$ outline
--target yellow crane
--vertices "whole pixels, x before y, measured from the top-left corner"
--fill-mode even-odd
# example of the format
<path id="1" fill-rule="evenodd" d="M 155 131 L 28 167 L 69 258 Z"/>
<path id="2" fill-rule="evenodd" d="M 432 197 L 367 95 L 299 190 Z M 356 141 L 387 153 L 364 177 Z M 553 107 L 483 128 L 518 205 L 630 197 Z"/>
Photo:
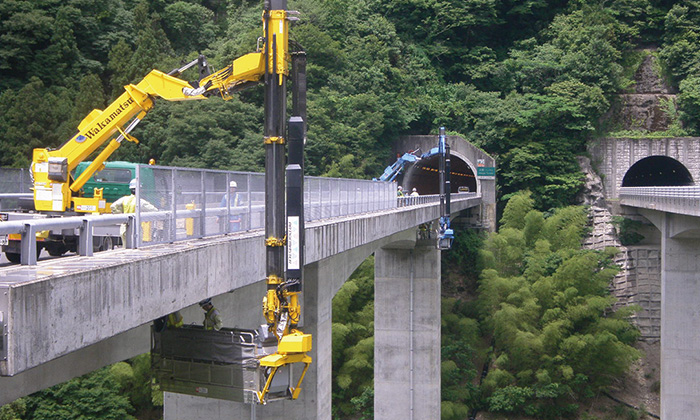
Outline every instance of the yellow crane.
<path id="1" fill-rule="evenodd" d="M 286 8 L 286 0 L 267 0 L 263 12 L 263 25 L 262 48 L 236 59 L 228 66 L 193 83 L 182 80 L 178 76 L 187 69 L 203 61 L 201 57 L 167 74 L 157 70 L 152 71 L 138 83 L 125 86 L 125 92 L 103 110 L 95 109 L 79 124 L 77 134 L 56 150 L 41 148 L 33 150 L 32 170 L 34 181 L 34 196 L 35 210 L 43 212 L 110 212 L 100 190 L 96 190 L 93 197 L 80 197 L 79 191 L 93 174 L 104 167 L 104 163 L 120 146 L 123 140 L 139 143 L 130 133 L 154 106 L 158 97 L 168 101 L 201 100 L 211 96 L 220 96 L 225 100 L 231 98 L 231 94 L 248 86 L 265 82 L 265 125 L 264 142 L 266 150 L 266 252 L 267 292 L 263 300 L 263 314 L 268 324 L 268 328 L 278 340 L 277 352 L 263 357 L 258 362 L 266 371 L 266 383 L 257 393 L 258 403 L 264 403 L 276 372 L 282 367 L 303 362 L 304 368 L 295 386 L 290 389 L 290 399 L 297 399 L 301 390 L 301 384 L 311 362 L 311 357 L 307 354 L 312 348 L 312 336 L 297 329 L 301 311 L 299 301 L 300 279 L 289 281 L 285 279 L 285 254 L 286 238 L 284 177 L 286 85 L 290 64 L 289 41 L 290 20 L 296 20 Z M 89 166 L 74 180 L 71 173 L 76 167 L 106 143 L 108 143 Z"/>

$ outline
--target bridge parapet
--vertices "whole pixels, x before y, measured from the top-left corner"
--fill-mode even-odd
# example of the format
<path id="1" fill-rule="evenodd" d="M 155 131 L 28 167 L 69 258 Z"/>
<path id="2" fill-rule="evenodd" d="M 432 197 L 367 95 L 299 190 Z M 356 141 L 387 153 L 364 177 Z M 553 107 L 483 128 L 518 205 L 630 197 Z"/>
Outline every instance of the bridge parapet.
<path id="1" fill-rule="evenodd" d="M 91 257 L 93 250 L 92 241 L 93 235 L 118 235 L 118 226 L 123 223 L 127 224 L 126 247 L 130 248 L 202 238 L 240 231 L 248 231 L 263 228 L 264 218 L 264 174 L 139 165 L 137 172 L 138 185 L 137 196 L 156 206 L 159 211 L 151 212 L 141 211 L 141 200 L 137 201 L 135 214 L 128 216 L 123 215 L 79 216 L 56 218 L 27 219 L 21 214 L 16 215 L 20 220 L 0 223 L 0 239 L 7 234 L 22 234 L 22 264 L 35 265 L 37 261 L 35 232 L 52 231 L 61 233 L 66 229 L 72 229 L 79 238 L 78 254 Z M 397 201 L 395 184 L 365 180 L 313 177 L 305 177 L 305 220 L 310 221 L 375 211 L 435 200 L 427 197 L 415 197 Z M 232 199 L 227 200 L 231 183 L 237 186 Z M 3 174 L 7 173 L 14 174 L 14 170 L 2 169 Z M 12 193 L 2 195 L 11 198 L 19 194 Z"/>
<path id="2" fill-rule="evenodd" d="M 621 205 L 691 216 L 700 216 L 700 187 L 621 187 L 619 195 Z"/>

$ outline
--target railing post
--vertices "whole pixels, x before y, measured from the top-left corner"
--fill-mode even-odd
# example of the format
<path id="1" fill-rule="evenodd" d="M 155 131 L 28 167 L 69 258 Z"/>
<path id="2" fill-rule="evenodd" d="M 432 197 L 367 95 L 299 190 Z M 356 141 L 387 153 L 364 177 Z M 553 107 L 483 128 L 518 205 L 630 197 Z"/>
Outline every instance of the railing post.
<path id="1" fill-rule="evenodd" d="M 246 222 L 247 228 L 244 230 L 251 230 L 252 228 L 252 189 L 251 185 L 252 179 L 252 175 L 249 173 L 247 176 L 247 203 L 248 207 L 247 216 L 247 224 Z"/>
<path id="2" fill-rule="evenodd" d="M 171 239 L 171 243 L 177 241 L 177 209 L 176 186 L 176 169 L 171 169 L 171 190 L 172 188 L 171 197 Z"/>
<path id="3" fill-rule="evenodd" d="M 88 219 L 83 219 L 83 223 L 80 229 L 78 252 L 80 256 L 93 256 L 93 222 Z"/>
<path id="4" fill-rule="evenodd" d="M 136 186 L 137 186 L 135 194 L 135 227 L 134 225 L 135 233 L 135 241 L 134 248 L 138 248 L 141 244 L 141 229 L 140 216 L 141 208 L 140 204 L 141 200 L 141 192 L 140 169 L 140 165 L 136 165 Z"/>
<path id="5" fill-rule="evenodd" d="M 126 241 L 125 247 L 128 249 L 137 249 L 137 242 L 135 239 L 136 234 L 138 230 L 136 228 L 137 222 L 137 218 L 133 215 L 129 214 L 127 220 L 125 237 Z"/>
<path id="6" fill-rule="evenodd" d="M 36 231 L 36 228 L 32 224 L 27 223 L 24 230 L 21 234 L 21 257 L 20 259 L 21 265 L 36 265 L 37 263 Z"/>
<path id="7" fill-rule="evenodd" d="M 227 208 L 226 215 L 224 225 L 224 229 L 223 233 L 230 234 L 231 207 L 230 186 L 231 179 L 230 172 L 226 172 L 226 180 L 224 197 L 226 198 L 226 210 Z"/>
<path id="8" fill-rule="evenodd" d="M 340 197 L 340 183 L 338 179 L 334 180 L 334 188 L 337 192 L 337 199 L 333 200 L 331 195 L 332 202 L 336 204 L 331 208 L 333 208 L 337 210 L 333 212 L 332 212 L 331 216 L 336 216 L 334 217 L 340 216 L 340 208 L 341 204 Z"/>
<path id="9" fill-rule="evenodd" d="M 318 179 L 318 206 L 319 212 L 318 210 L 319 218 L 322 219 L 323 217 L 323 192 L 322 181 Z"/>
<path id="10" fill-rule="evenodd" d="M 206 198 L 205 173 L 200 171 L 201 187 L 201 194 L 202 200 L 200 214 L 200 231 L 198 237 L 201 238 L 206 236 Z"/>

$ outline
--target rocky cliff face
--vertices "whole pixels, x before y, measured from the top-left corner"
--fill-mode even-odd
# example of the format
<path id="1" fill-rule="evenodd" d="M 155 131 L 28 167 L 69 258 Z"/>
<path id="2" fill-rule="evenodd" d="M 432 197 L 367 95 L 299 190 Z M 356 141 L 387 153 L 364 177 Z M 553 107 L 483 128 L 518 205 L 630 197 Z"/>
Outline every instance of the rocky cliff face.
<path id="1" fill-rule="evenodd" d="M 676 102 L 676 96 L 674 91 L 664 83 L 659 74 L 659 68 L 656 57 L 649 50 L 646 56 L 635 74 L 634 92 L 617 95 L 613 100 L 612 106 L 604 118 L 613 131 L 625 130 L 655 132 L 667 130 L 672 122 L 672 117 Z"/>

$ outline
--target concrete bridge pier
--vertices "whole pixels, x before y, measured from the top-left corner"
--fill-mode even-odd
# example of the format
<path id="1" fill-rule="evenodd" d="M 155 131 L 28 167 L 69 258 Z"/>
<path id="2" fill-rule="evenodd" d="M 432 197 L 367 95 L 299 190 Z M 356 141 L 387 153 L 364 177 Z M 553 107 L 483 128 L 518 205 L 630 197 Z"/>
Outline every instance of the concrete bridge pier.
<path id="1" fill-rule="evenodd" d="M 375 251 L 375 327 L 374 416 L 375 420 L 398 419 L 407 420 L 440 419 L 441 310 L 440 255 L 433 242 L 422 247 L 420 241 L 417 246 L 402 250 L 400 242 Z"/>
<path id="2" fill-rule="evenodd" d="M 700 386 L 697 379 L 700 371 L 700 218 L 648 209 L 638 210 L 661 231 L 661 250 L 662 254 L 661 275 L 661 419 L 695 420 L 700 418 Z"/>
<path id="3" fill-rule="evenodd" d="M 675 231 L 678 226 L 673 224 L 675 217 L 667 214 L 662 237 L 662 268 L 661 291 L 662 299 L 661 314 L 661 419 L 694 420 L 700 418 L 700 386 L 697 379 L 700 371 L 700 237 L 697 230 L 681 232 L 678 236 Z"/>

